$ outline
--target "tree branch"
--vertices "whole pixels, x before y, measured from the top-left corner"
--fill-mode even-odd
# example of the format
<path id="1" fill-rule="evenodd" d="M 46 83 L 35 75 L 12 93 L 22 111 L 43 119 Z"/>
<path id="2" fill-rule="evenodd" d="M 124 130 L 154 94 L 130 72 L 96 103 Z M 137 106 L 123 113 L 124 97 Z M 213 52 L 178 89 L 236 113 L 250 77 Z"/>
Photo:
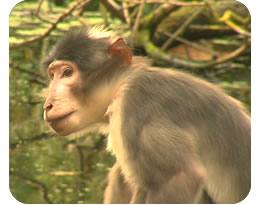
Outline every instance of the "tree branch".
<path id="1" fill-rule="evenodd" d="M 174 5 L 167 4 L 163 4 L 153 12 L 151 14 L 147 15 L 143 18 L 141 23 L 142 27 L 148 28 L 149 27 L 152 32 L 151 35 L 156 31 L 156 27 L 173 11 L 178 8 L 179 8 L 178 6 Z"/>
<path id="2" fill-rule="evenodd" d="M 115 16 L 119 18 L 123 21 L 126 22 L 126 21 L 123 11 L 121 9 L 114 1 L 110 0 L 100 0 L 101 3 Z"/>
<path id="3" fill-rule="evenodd" d="M 169 4 L 179 6 L 202 6 L 207 4 L 204 2 L 199 2 L 195 1 L 191 2 L 180 1 L 172 0 L 147 0 L 146 3 L 149 4 Z M 123 2 L 128 2 L 134 4 L 141 4 L 141 1 L 135 0 L 119 0 Z"/>
<path id="4" fill-rule="evenodd" d="M 142 3 L 141 4 L 138 12 L 137 15 L 133 28 L 131 40 L 131 46 L 134 47 L 134 42 L 137 31 L 139 27 L 139 24 L 141 17 L 142 16 L 145 3 L 145 0 L 142 0 Z"/>
<path id="5" fill-rule="evenodd" d="M 182 24 L 176 32 L 166 41 L 162 47 L 162 50 L 166 50 L 173 42 L 176 38 L 176 37 L 180 36 L 193 20 L 201 13 L 204 8 L 205 7 L 199 7 L 184 23 L 185 24 Z"/>
<path id="6" fill-rule="evenodd" d="M 37 16 L 40 10 L 41 6 L 43 2 L 43 0 L 39 0 L 39 2 L 36 10 L 34 14 L 36 16 Z"/>
<path id="7" fill-rule="evenodd" d="M 9 63 L 9 67 L 17 70 L 21 72 L 27 73 L 35 77 L 36 78 L 30 80 L 36 83 L 40 84 L 44 86 L 47 86 L 47 82 L 46 84 L 42 79 L 44 79 L 44 77 L 40 74 L 28 69 L 22 68 L 22 67 L 18 65 L 13 63 Z"/>
<path id="8" fill-rule="evenodd" d="M 123 7 L 123 10 L 124 16 L 128 25 L 129 25 L 130 28 L 131 24 L 131 19 L 129 15 L 128 6 L 126 2 L 124 2 L 122 3 Z"/>
<path id="9" fill-rule="evenodd" d="M 55 136 L 54 134 L 47 133 L 43 133 L 39 135 L 31 138 L 29 139 L 25 139 L 17 141 L 19 142 L 12 143 L 9 145 L 10 149 L 14 149 L 19 145 L 25 145 L 31 143 L 32 143 L 39 140 L 51 138 Z"/>
<path id="10" fill-rule="evenodd" d="M 12 49 L 20 48 L 28 45 L 32 43 L 42 39 L 50 34 L 52 30 L 54 30 L 59 22 L 61 22 L 65 17 L 69 15 L 77 8 L 79 4 L 78 2 L 74 2 L 73 4 L 72 2 L 70 9 L 69 9 L 63 13 L 58 16 L 58 17 L 44 33 L 43 31 L 43 34 L 36 36 L 24 41 L 24 42 L 17 44 L 11 44 L 9 48 Z M 91 0 L 87 0 L 88 3 Z M 84 2 L 86 2 L 85 0 Z"/>
<path id="11" fill-rule="evenodd" d="M 42 78 L 43 80 L 43 76 L 42 75 L 31 70 L 30 70 L 23 68 L 16 64 L 11 62 L 10 64 L 9 62 L 9 66 L 22 72 L 23 72 L 27 73 L 36 77 Z"/>
<path id="12" fill-rule="evenodd" d="M 148 54 L 154 58 L 158 60 L 164 61 L 172 66 L 183 67 L 195 69 L 197 68 L 199 69 L 211 67 L 231 60 L 234 59 L 240 55 L 247 49 L 248 45 L 251 42 L 248 42 L 248 38 L 246 38 L 240 47 L 234 51 L 222 57 L 220 57 L 215 60 L 210 61 L 205 63 L 200 61 L 191 61 L 180 58 L 170 56 L 165 52 L 161 49 L 156 46 L 150 39 L 150 37 L 149 30 L 141 30 L 139 34 L 140 37 L 139 42 L 145 49 Z"/>
<path id="13" fill-rule="evenodd" d="M 219 53 L 213 50 L 211 50 L 206 47 L 188 40 L 181 37 L 176 37 L 176 40 L 182 43 L 197 49 L 210 54 L 215 57 L 219 57 L 220 56 Z M 161 33 L 165 35 L 170 37 L 171 35 L 171 34 L 167 32 L 163 32 L 159 31 Z"/>
<path id="14" fill-rule="evenodd" d="M 52 204 L 52 202 L 49 198 L 48 196 L 48 192 L 46 186 L 43 184 L 33 179 L 28 178 L 24 176 L 19 175 L 11 173 L 10 172 L 10 176 L 17 177 L 29 184 L 33 184 L 31 185 L 36 186 L 41 190 L 42 196 L 42 197 L 44 200 L 45 201 L 49 204 Z"/>

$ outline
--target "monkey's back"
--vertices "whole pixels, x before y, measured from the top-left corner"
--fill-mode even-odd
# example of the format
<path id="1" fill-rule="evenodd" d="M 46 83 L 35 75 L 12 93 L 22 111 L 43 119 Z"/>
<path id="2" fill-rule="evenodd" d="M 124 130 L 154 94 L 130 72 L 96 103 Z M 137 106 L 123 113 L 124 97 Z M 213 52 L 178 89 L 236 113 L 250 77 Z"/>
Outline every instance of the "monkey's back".
<path id="1" fill-rule="evenodd" d="M 193 142 L 195 151 L 198 156 L 200 163 L 205 170 L 205 188 L 214 201 L 220 203 L 235 202 L 246 197 L 250 188 L 250 172 L 251 162 L 250 139 L 251 127 L 250 118 L 244 113 L 243 109 L 238 102 L 225 94 L 218 87 L 185 73 L 164 69 L 149 68 L 151 69 L 137 69 L 128 79 L 126 88 L 123 93 L 123 97 L 128 103 L 121 108 L 128 114 L 122 117 L 122 133 L 130 136 L 137 135 L 142 132 L 142 124 L 147 123 L 153 119 L 164 122 L 171 126 L 172 131 L 178 130 L 182 130 L 189 133 Z M 126 137 L 127 143 L 131 143 L 131 137 L 130 140 Z M 134 113 L 132 112 L 138 108 L 138 112 Z M 131 126 L 136 127 L 131 130 Z M 130 132 L 135 129 L 135 133 Z M 231 190 L 232 196 L 229 195 Z"/>

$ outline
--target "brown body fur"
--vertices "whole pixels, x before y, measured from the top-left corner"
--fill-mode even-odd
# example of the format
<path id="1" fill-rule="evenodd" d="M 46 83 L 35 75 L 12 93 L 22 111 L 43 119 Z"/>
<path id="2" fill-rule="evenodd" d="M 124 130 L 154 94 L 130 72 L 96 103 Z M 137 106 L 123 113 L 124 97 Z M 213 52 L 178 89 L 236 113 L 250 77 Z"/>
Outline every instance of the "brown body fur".
<path id="1" fill-rule="evenodd" d="M 177 203 L 181 202 L 192 203 L 199 195 L 200 188 L 204 189 L 216 203 L 232 203 L 239 202 L 247 196 L 250 186 L 250 120 L 244 113 L 240 105 L 213 85 L 192 76 L 177 71 L 157 69 L 146 66 L 140 69 L 134 69 L 122 85 L 109 108 L 110 115 L 109 130 L 109 141 L 121 169 L 118 175 L 125 178 L 126 183 L 137 186 L 146 191 L 147 196 L 144 202 L 151 203 Z M 187 197 L 184 186 L 189 186 L 188 192 L 193 192 L 189 189 L 194 188 L 193 196 Z M 158 190 L 164 190 L 161 199 L 157 194 Z M 114 198 L 121 194 L 113 194 Z M 113 176 L 109 179 L 114 181 Z M 193 177 L 189 174 L 195 173 Z M 178 186 L 178 190 L 174 189 Z"/>

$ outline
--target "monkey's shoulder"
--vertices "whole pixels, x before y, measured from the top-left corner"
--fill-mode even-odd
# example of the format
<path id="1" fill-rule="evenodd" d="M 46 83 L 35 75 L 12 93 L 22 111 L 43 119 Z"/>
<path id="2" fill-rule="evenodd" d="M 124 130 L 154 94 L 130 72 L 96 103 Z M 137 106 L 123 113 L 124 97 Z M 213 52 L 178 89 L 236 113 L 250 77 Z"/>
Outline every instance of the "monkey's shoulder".
<path id="1" fill-rule="evenodd" d="M 125 83 L 125 87 L 122 95 L 125 103 L 123 106 L 124 111 L 130 115 L 133 111 L 138 109 L 139 111 L 140 118 L 145 118 L 145 116 L 151 116 L 151 112 L 158 116 L 162 116 L 162 114 L 174 116 L 185 113 L 194 119 L 196 119 L 200 116 L 211 115 L 212 119 L 217 118 L 217 115 L 222 115 L 223 117 L 230 114 L 231 112 L 235 115 L 241 113 L 243 113 L 244 109 L 239 102 L 235 100 L 226 94 L 218 87 L 206 81 L 189 74 L 183 72 L 172 70 L 151 67 L 147 69 L 138 69 L 131 75 Z"/>
<path id="2" fill-rule="evenodd" d="M 198 101 L 203 95 L 203 97 L 213 97 L 214 95 L 218 97 L 225 95 L 223 91 L 216 86 L 204 80 L 194 76 L 191 74 L 180 71 L 173 70 L 169 69 L 162 69 L 154 67 L 142 69 L 136 69 L 126 82 L 127 87 L 126 92 L 127 95 L 139 96 L 142 95 L 146 97 L 146 100 L 150 98 L 155 100 L 157 99 L 172 98 L 177 100 L 178 97 L 197 97 Z"/>

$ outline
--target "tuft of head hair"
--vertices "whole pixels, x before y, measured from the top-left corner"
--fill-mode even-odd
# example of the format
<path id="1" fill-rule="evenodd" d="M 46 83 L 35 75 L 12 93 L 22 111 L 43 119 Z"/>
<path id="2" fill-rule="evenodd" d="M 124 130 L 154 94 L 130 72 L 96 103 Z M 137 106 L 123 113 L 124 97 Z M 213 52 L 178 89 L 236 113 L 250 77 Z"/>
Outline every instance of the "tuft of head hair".
<path id="1" fill-rule="evenodd" d="M 89 38 L 96 39 L 109 39 L 111 43 L 111 44 L 118 38 L 116 34 L 112 31 L 107 29 L 102 26 L 95 26 L 93 27 L 87 31 L 87 36 L 88 34 Z"/>

